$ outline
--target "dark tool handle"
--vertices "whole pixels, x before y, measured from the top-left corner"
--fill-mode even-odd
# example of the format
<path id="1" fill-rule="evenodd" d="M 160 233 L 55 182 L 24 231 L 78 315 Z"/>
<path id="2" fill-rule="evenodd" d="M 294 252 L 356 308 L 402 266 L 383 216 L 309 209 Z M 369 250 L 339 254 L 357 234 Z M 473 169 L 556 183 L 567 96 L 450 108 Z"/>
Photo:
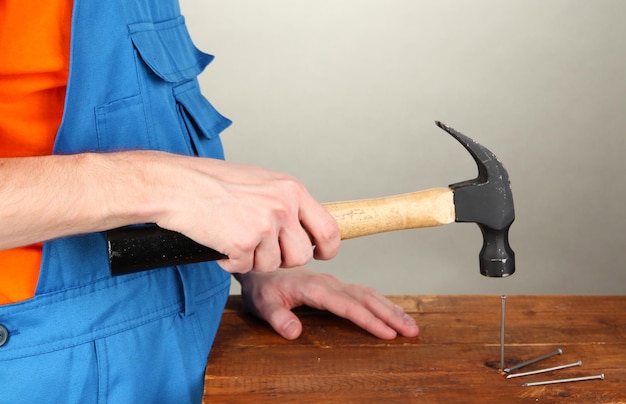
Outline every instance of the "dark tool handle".
<path id="1" fill-rule="evenodd" d="M 108 242 L 110 266 L 112 275 L 122 275 L 166 266 L 187 264 L 228 258 L 226 255 L 202 245 L 179 233 L 163 229 L 155 225 L 119 228 L 106 232 Z"/>

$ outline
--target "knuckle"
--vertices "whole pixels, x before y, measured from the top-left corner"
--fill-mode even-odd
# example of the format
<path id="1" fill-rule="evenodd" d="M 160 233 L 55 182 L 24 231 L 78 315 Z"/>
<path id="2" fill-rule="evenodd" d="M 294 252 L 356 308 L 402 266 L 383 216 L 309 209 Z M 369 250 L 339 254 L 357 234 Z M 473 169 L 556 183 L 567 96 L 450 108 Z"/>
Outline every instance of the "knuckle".
<path id="1" fill-rule="evenodd" d="M 262 211 L 257 213 L 252 217 L 247 220 L 247 229 L 242 232 L 246 237 L 263 239 L 274 233 L 276 225 L 275 218 L 278 211 L 281 211 L 275 203 L 269 209 L 269 211 Z"/>
<path id="2" fill-rule="evenodd" d="M 303 249 L 302 251 L 296 254 L 285 255 L 281 266 L 285 268 L 289 268 L 301 266 L 305 265 L 313 258 L 313 254 L 312 249 Z"/>
<path id="3" fill-rule="evenodd" d="M 373 310 L 381 306 L 381 296 L 377 290 L 373 288 L 369 287 L 359 286 L 357 292 L 361 296 L 360 298 L 364 306 L 365 307 L 371 310 Z"/>
<path id="4" fill-rule="evenodd" d="M 220 261 L 220 265 L 226 272 L 233 273 L 247 273 L 252 270 L 252 266 L 248 260 L 242 259 L 232 258 L 232 257 L 226 260 Z"/>
<path id="5" fill-rule="evenodd" d="M 280 186 L 283 191 L 286 196 L 287 194 L 287 199 L 292 200 L 299 200 L 304 195 L 309 195 L 305 187 L 299 180 L 294 177 L 288 175 L 284 175 L 281 179 Z"/>
<path id="6" fill-rule="evenodd" d="M 254 269 L 255 271 L 260 272 L 272 272 L 276 270 L 280 267 L 280 260 L 277 261 L 275 260 L 271 261 L 269 261 L 265 263 L 263 263 L 255 264 Z"/>
<path id="7" fill-rule="evenodd" d="M 323 309 L 328 309 L 326 302 L 327 290 L 325 286 L 318 283 L 312 282 L 307 285 L 308 287 L 307 293 L 310 300 L 315 302 L 319 302 L 319 303 Z M 335 310 L 339 311 L 342 315 L 344 313 L 341 307 L 335 307 Z"/>
<path id="8" fill-rule="evenodd" d="M 317 236 L 320 240 L 318 241 L 325 243 L 330 243 L 338 241 L 340 237 L 340 233 L 338 225 L 336 221 L 331 218 L 327 220 L 323 221 L 320 225 L 319 233 Z"/>
<path id="9" fill-rule="evenodd" d="M 262 265 L 260 266 L 255 266 L 253 269 L 253 271 L 263 273 L 267 273 L 272 272 L 278 268 L 276 267 Z"/>
<path id="10" fill-rule="evenodd" d="M 232 246 L 233 250 L 240 254 L 248 254 L 252 252 L 255 248 L 257 244 L 256 240 L 250 237 L 240 237 L 232 241 Z"/>
<path id="11" fill-rule="evenodd" d="M 303 184 L 296 178 L 290 175 L 286 174 L 285 173 L 282 177 L 281 181 L 283 186 L 287 189 L 293 192 L 301 192 L 305 189 L 304 188 Z"/>
<path id="12" fill-rule="evenodd" d="M 272 207 L 272 213 L 273 217 L 277 219 L 280 223 L 284 223 L 290 221 L 292 209 L 287 199 L 282 200 L 278 200 Z"/>
<path id="13" fill-rule="evenodd" d="M 254 260 L 254 270 L 260 272 L 271 272 L 279 268 L 282 261 L 280 248 L 279 248 L 277 242 L 274 246 L 273 242 L 272 244 L 268 244 L 262 245 L 255 251 Z"/>

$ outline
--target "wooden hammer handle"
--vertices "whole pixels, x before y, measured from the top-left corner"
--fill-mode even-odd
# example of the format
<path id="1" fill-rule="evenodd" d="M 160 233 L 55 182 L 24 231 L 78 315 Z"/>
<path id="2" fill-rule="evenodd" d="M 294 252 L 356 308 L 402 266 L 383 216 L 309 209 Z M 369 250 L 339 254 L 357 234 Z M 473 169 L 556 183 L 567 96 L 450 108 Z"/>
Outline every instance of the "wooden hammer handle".
<path id="1" fill-rule="evenodd" d="M 455 222 L 455 211 L 453 199 L 453 191 L 449 188 L 436 188 L 427 190 L 387 197 L 373 199 L 328 203 L 323 204 L 338 223 L 342 240 L 390 231 L 437 226 Z"/>

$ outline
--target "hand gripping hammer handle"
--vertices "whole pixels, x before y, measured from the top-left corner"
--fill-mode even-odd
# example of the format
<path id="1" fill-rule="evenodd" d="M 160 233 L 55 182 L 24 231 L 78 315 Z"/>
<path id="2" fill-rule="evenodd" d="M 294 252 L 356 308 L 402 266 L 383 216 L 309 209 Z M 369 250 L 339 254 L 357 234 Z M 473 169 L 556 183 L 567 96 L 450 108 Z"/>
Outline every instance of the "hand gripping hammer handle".
<path id="1" fill-rule="evenodd" d="M 453 192 L 448 188 L 438 188 L 418 192 L 375 199 L 329 203 L 323 205 L 338 223 L 342 240 L 391 231 L 448 224 L 454 221 Z M 110 265 L 112 274 L 119 275 L 167 266 L 180 265 L 228 258 L 223 254 L 196 242 L 180 233 L 163 229 L 155 225 L 118 228 L 107 232 Z"/>

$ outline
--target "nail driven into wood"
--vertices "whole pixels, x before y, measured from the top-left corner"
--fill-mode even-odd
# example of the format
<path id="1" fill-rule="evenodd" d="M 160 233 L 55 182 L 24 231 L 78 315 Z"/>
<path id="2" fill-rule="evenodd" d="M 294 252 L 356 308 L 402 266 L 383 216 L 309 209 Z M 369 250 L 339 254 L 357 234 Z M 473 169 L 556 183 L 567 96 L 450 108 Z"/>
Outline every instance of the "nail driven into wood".
<path id="1" fill-rule="evenodd" d="M 553 356 L 560 355 L 562 355 L 563 352 L 560 348 L 555 351 L 538 357 L 533 359 L 528 360 L 517 364 L 517 365 L 504 369 L 504 372 L 509 373 L 515 370 L 540 361 L 544 360 Z"/>
<path id="2" fill-rule="evenodd" d="M 578 362 L 562 365 L 549 368 L 532 371 L 506 375 L 507 379 L 526 376 L 544 373 L 560 370 L 572 367 L 578 366 L 582 366 L 582 361 L 579 360 Z"/>
<path id="3" fill-rule="evenodd" d="M 604 374 L 597 375 L 581 377 L 565 379 L 553 380 L 538 382 L 526 383 L 521 386 L 525 387 L 540 386 L 544 385 L 562 383 L 575 382 L 593 380 L 604 380 Z"/>
<path id="4" fill-rule="evenodd" d="M 506 299 L 506 295 L 501 295 L 501 327 L 500 350 L 500 359 L 501 365 L 500 369 L 504 372 L 504 363 L 505 361 L 504 356 L 505 334 L 505 315 Z"/>

